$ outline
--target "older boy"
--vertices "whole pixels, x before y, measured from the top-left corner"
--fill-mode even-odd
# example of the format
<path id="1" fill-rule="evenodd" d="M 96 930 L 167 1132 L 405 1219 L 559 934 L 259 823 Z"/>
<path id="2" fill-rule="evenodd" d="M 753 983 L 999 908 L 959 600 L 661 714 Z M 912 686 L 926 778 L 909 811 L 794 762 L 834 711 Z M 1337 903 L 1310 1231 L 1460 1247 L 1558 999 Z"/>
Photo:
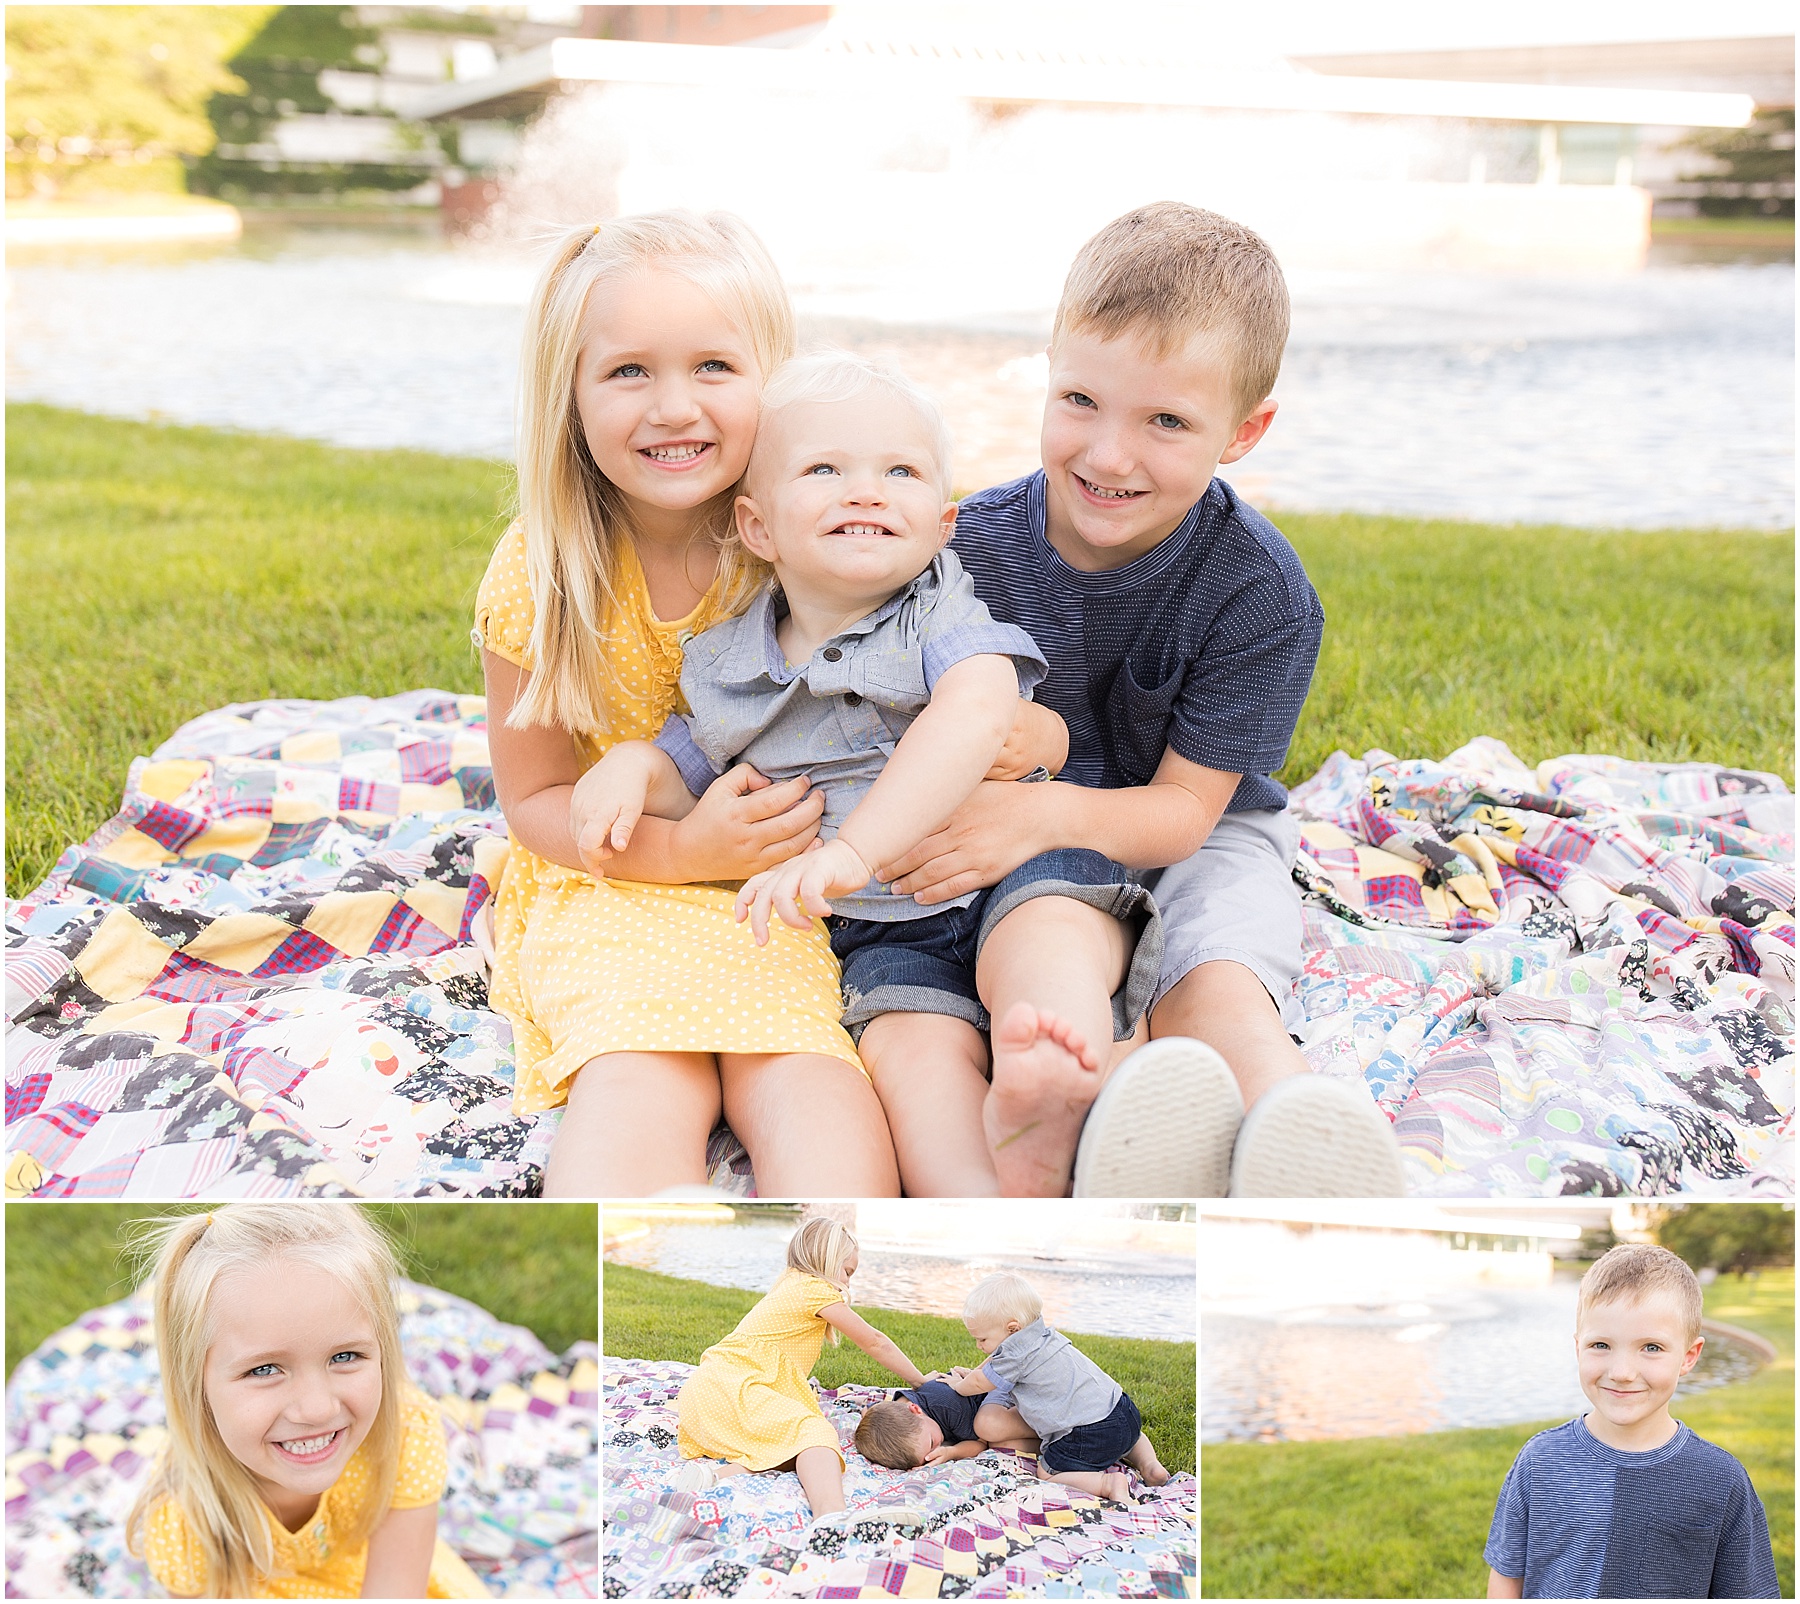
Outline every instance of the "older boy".
<path id="1" fill-rule="evenodd" d="M 1779 1597 L 1764 1509 L 1741 1463 L 1672 1418 L 1668 1407 L 1680 1377 L 1692 1369 L 1702 1351 L 1702 1292 L 1693 1272 L 1676 1255 L 1657 1247 L 1624 1244 L 1603 1255 L 1584 1276 L 1578 1299 L 1576 1342 L 1580 1385 L 1593 1407 L 1587 1415 L 1531 1438 L 1517 1456 L 1501 1490 L 1484 1556 L 1490 1565 L 1489 1598 L 1748 1598 Z"/>
<path id="2" fill-rule="evenodd" d="M 991 1446 L 1036 1453 L 1039 1441 L 1010 1402 L 1011 1388 L 1001 1388 L 981 1399 L 965 1396 L 935 1373 L 917 1387 L 900 1390 L 892 1399 L 870 1406 L 859 1419 L 854 1438 L 857 1450 L 873 1463 L 900 1470 L 976 1456 Z"/>
<path id="3" fill-rule="evenodd" d="M 1068 724 L 1070 753 L 1059 780 L 1034 786 L 986 782 L 941 828 L 880 872 L 930 903 L 994 882 L 1037 853 L 1084 846 L 1149 875 L 1164 922 L 1165 956 L 1149 1022 L 1153 1042 L 1121 1065 L 1103 1091 L 1066 1056 L 1039 1069 L 1065 1111 L 1052 1128 L 1038 1116 L 1045 1097 L 1019 1095 L 1018 1123 L 991 1136 L 1049 1164 L 1080 1132 L 1076 1192 L 1252 1195 L 1399 1195 L 1405 1186 L 1388 1121 L 1358 1087 L 1311 1075 L 1289 1032 L 1298 1025 L 1301 911 L 1290 873 L 1299 837 L 1272 772 L 1283 763 L 1320 647 L 1323 611 L 1297 557 L 1282 535 L 1214 474 L 1252 449 L 1268 429 L 1288 321 L 1287 287 L 1273 253 L 1251 230 L 1191 206 L 1163 202 L 1127 213 L 1086 243 L 1072 267 L 1054 323 L 1040 472 L 963 501 L 954 546 L 995 618 L 1025 627 L 1050 660 L 1036 699 Z M 878 1062 L 884 1042 L 872 1026 L 861 1049 Z"/>
<path id="4" fill-rule="evenodd" d="M 969 1293 L 962 1316 L 973 1341 L 989 1357 L 980 1368 L 953 1367 L 948 1383 L 959 1394 L 972 1398 L 1010 1387 L 1014 1409 L 1039 1440 L 1040 1475 L 1112 1501 L 1132 1502 L 1129 1479 L 1111 1466 L 1128 1463 L 1149 1486 L 1160 1486 L 1171 1478 L 1142 1429 L 1138 1407 L 1117 1383 L 1060 1333 L 1043 1323 L 1041 1298 L 1025 1278 L 1004 1272 L 988 1276 Z"/>

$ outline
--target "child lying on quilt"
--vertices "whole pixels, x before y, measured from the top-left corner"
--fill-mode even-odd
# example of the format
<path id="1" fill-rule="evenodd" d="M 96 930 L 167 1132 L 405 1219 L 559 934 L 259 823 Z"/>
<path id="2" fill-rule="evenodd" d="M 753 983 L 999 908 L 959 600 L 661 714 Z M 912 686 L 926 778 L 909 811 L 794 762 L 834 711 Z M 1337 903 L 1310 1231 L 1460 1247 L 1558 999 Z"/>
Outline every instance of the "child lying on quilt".
<path id="1" fill-rule="evenodd" d="M 962 1318 L 975 1342 L 990 1358 L 979 1368 L 954 1367 L 949 1376 L 949 1387 L 965 1398 L 991 1397 L 1003 1387 L 1011 1391 L 1015 1412 L 1040 1441 L 1037 1457 L 1041 1476 L 1116 1502 L 1132 1502 L 1129 1477 L 1108 1467 L 1128 1463 L 1149 1486 L 1160 1486 L 1171 1478 L 1142 1430 L 1140 1413 L 1128 1394 L 1066 1338 L 1043 1323 L 1041 1298 L 1023 1277 L 1000 1272 L 979 1282 L 966 1299 Z"/>
<path id="2" fill-rule="evenodd" d="M 934 1371 L 919 1386 L 898 1391 L 893 1399 L 872 1405 L 862 1414 L 855 1432 L 855 1447 L 872 1463 L 899 1470 L 973 1457 L 991 1447 L 1005 1447 L 1036 1454 L 1039 1441 L 1015 1408 L 1009 1407 L 1013 1389 L 1004 1383 L 982 1399 L 965 1396 Z"/>

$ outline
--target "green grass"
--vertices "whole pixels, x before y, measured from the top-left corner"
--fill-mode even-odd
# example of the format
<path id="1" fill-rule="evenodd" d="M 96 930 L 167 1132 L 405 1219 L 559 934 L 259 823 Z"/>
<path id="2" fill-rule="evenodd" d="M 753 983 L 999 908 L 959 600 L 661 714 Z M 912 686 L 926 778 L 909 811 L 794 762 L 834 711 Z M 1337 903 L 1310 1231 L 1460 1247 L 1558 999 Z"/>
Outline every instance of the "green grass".
<path id="1" fill-rule="evenodd" d="M 1545 1424 L 1315 1443 L 1213 1444 L 1202 1449 L 1202 1593 L 1210 1597 L 1483 1597 L 1489 1570 L 1481 1557 L 1499 1488 L 1516 1451 Z M 1780 1357 L 1747 1382 L 1681 1400 L 1673 1410 L 1695 1430 L 1742 1460 L 1767 1510 L 1781 1593 L 1793 1597 L 1794 1279 L 1792 1268 L 1748 1278 L 1723 1277 L 1708 1291 L 1708 1314 L 1758 1332 L 1777 1346 Z"/>
<path id="2" fill-rule="evenodd" d="M 578 1340 L 595 1340 L 598 1329 L 597 1284 L 598 1220 L 592 1204 L 465 1203 L 368 1205 L 397 1241 L 407 1276 L 472 1300 L 505 1321 L 529 1327 L 556 1354 Z M 11 1205 L 6 1211 L 6 1373 L 47 1337 L 92 1308 L 125 1296 L 134 1284 L 132 1261 L 123 1251 L 122 1225 L 163 1212 L 152 1205 L 64 1203 Z"/>
<path id="3" fill-rule="evenodd" d="M 7 889 L 17 897 L 39 882 L 68 843 L 84 838 L 116 810 L 129 763 L 201 711 L 252 698 L 381 695 L 424 686 L 475 692 L 481 676 L 467 639 L 474 593 L 499 528 L 509 469 L 489 463 L 403 452 L 365 452 L 236 433 L 129 423 L 33 405 L 8 406 Z M 1282 778 L 1301 780 L 1337 747 L 1439 757 L 1478 733 L 1502 737 L 1527 762 L 1584 749 L 1634 758 L 1714 761 L 1793 775 L 1793 542 L 1791 532 L 1616 532 L 1297 513 L 1280 517 L 1322 595 L 1329 619 L 1322 660 Z"/>
<path id="4" fill-rule="evenodd" d="M 608 1356 L 698 1363 L 703 1350 L 730 1332 L 760 1295 L 608 1263 L 604 1271 L 604 1351 Z M 1070 1340 L 1129 1392 L 1140 1411 L 1145 1430 L 1163 1463 L 1172 1471 L 1191 1471 L 1195 1468 L 1196 1352 L 1194 1344 L 1069 1333 Z M 925 1372 L 978 1362 L 981 1356 L 960 1320 L 857 1306 L 857 1312 L 890 1338 Z M 823 1388 L 853 1383 L 892 1387 L 900 1384 L 892 1374 L 846 1342 L 836 1349 L 827 1343 L 813 1372 Z"/>

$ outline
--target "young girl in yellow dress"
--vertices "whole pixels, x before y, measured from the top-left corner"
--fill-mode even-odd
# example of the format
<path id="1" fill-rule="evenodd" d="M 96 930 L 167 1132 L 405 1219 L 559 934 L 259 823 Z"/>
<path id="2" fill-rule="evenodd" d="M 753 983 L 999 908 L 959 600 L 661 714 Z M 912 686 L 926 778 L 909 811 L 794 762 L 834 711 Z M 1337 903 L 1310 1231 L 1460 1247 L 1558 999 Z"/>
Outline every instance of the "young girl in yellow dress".
<path id="1" fill-rule="evenodd" d="M 475 636 L 484 656 L 491 763 L 510 838 L 494 898 L 492 1000 L 514 1026 L 519 1111 L 568 1105 L 545 1170 L 546 1196 L 642 1195 L 704 1180 L 706 1139 L 722 1112 L 747 1148 L 764 1195 L 894 1195 L 899 1179 L 884 1115 L 840 1018 L 839 971 L 822 926 L 782 932 L 764 949 L 731 916 L 735 884 L 803 849 L 816 834 L 823 803 L 802 778 L 774 787 L 742 764 L 717 782 L 680 823 L 646 820 L 629 849 L 590 874 L 580 854 L 583 774 L 614 741 L 653 739 L 678 706 L 682 645 L 693 635 L 743 610 L 766 573 L 731 538 L 732 503 L 754 439 L 762 380 L 793 350 L 793 317 L 783 284 L 759 241 L 731 215 L 675 212 L 619 219 L 565 236 L 538 282 L 528 313 L 520 381 L 517 520 L 499 543 L 478 594 Z"/>
<path id="2" fill-rule="evenodd" d="M 435 1532 L 447 1467 L 443 1427 L 434 1404 L 407 1381 L 392 1290 L 395 1268 L 389 1246 L 356 1206 L 313 1202 L 235 1204 L 157 1222 L 153 1329 L 167 1413 L 168 1445 L 130 1515 L 127 1541 L 172 1596 L 228 1598 L 487 1598 L 481 1582 Z"/>
<path id="3" fill-rule="evenodd" d="M 730 1335 L 706 1350 L 678 1396 L 678 1448 L 688 1461 L 723 1460 L 723 1465 L 696 1463 L 682 1484 L 693 1489 L 720 1478 L 751 1472 L 794 1469 L 816 1520 L 837 1514 L 845 1509 L 842 1481 L 844 1458 L 836 1430 L 822 1412 L 806 1379 L 820 1354 L 828 1329 L 834 1346 L 844 1337 L 914 1387 L 927 1379 L 893 1341 L 849 1309 L 847 1285 L 858 1265 L 858 1245 L 848 1229 L 819 1215 L 803 1223 L 787 1245 L 787 1270 Z M 885 1508 L 876 1512 L 898 1523 L 919 1518 L 912 1510 Z"/>

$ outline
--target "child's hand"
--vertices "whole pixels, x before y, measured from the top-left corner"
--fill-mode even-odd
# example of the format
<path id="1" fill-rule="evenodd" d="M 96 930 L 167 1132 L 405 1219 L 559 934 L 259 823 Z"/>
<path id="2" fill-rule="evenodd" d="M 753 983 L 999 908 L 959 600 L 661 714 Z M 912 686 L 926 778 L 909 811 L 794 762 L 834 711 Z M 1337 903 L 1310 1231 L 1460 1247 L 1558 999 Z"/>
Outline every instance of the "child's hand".
<path id="1" fill-rule="evenodd" d="M 824 790 L 811 788 L 804 775 L 775 785 L 748 764 L 738 764 L 709 786 L 693 810 L 675 826 L 675 849 L 685 878 L 692 880 L 740 880 L 772 868 L 803 851 L 816 837 L 824 806 Z"/>
<path id="2" fill-rule="evenodd" d="M 738 892 L 734 914 L 740 923 L 748 917 L 758 946 L 767 945 L 770 910 L 791 927 L 805 930 L 811 918 L 828 916 L 831 912 L 827 897 L 855 892 L 867 884 L 872 873 L 858 852 L 840 837 L 828 843 L 815 842 L 806 852 L 748 880 Z"/>
<path id="3" fill-rule="evenodd" d="M 984 777 L 989 780 L 1016 780 L 1040 767 L 1055 775 L 1067 760 L 1069 738 L 1066 723 L 1055 711 L 1037 703 L 1020 700 L 1011 728 L 997 757 Z"/>
<path id="4" fill-rule="evenodd" d="M 646 803 L 651 777 L 648 765 L 632 752 L 621 750 L 610 753 L 589 769 L 575 785 L 570 804 L 570 827 L 583 868 L 596 877 L 603 875 L 605 862 L 628 846 Z"/>
<path id="5" fill-rule="evenodd" d="M 959 1460 L 969 1456 L 960 1450 L 960 1445 L 939 1444 L 927 1454 L 923 1463 L 929 1465 Z"/>

